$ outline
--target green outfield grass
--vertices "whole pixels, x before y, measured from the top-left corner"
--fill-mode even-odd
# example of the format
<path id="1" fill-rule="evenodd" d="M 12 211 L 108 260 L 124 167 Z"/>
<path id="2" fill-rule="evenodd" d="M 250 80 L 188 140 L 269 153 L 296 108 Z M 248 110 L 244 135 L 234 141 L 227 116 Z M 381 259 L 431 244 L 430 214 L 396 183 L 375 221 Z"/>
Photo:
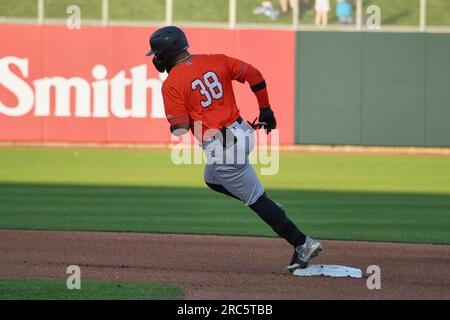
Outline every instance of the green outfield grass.
<path id="1" fill-rule="evenodd" d="M 250 210 L 237 201 L 211 191 L 205 186 L 202 177 L 203 165 L 172 165 L 169 151 L 66 149 L 40 149 L 0 148 L 0 228 L 7 229 L 78 230 L 153 232 L 273 236 L 273 232 Z M 440 157 L 295 154 L 281 154 L 279 174 L 261 177 L 269 195 L 276 201 L 282 203 L 290 216 L 304 231 L 318 238 L 450 244 L 450 158 Z"/>
<path id="2" fill-rule="evenodd" d="M 174 21 L 193 21 L 226 22 L 228 18 L 228 0 L 174 0 Z M 109 0 L 109 15 L 112 20 L 140 20 L 163 21 L 165 17 L 165 0 Z M 370 5 L 378 5 L 381 9 L 382 25 L 419 25 L 419 8 L 420 0 L 364 0 L 364 10 Z M 81 9 L 81 17 L 89 19 L 100 19 L 102 10 L 102 0 L 45 0 L 45 8 L 46 16 L 52 18 L 60 18 L 67 17 L 66 9 L 70 5 L 78 5 Z M 292 23 L 292 12 L 273 21 L 264 16 L 253 14 L 253 10 L 261 4 L 262 0 L 237 0 L 237 21 L 243 23 L 275 23 L 288 24 Z M 0 16 L 31 17 L 37 17 L 37 0 L 20 0 L 20 6 L 17 0 L 0 0 Z M 450 0 L 428 0 L 427 23 L 431 25 L 450 25 Z M 314 0 L 300 0 L 301 4 L 300 24 L 314 24 Z M 336 0 L 331 0 L 332 9 L 329 16 L 330 23 L 337 23 L 335 12 L 335 6 Z M 279 10 L 279 2 L 274 0 L 273 5 Z"/>
<path id="3" fill-rule="evenodd" d="M 0 300 L 170 300 L 182 298 L 182 289 L 171 285 L 153 284 L 121 283 L 104 282 L 88 280 L 81 280 L 81 290 L 68 290 L 66 284 L 66 280 L 43 280 L 21 279 L 0 279 Z"/>

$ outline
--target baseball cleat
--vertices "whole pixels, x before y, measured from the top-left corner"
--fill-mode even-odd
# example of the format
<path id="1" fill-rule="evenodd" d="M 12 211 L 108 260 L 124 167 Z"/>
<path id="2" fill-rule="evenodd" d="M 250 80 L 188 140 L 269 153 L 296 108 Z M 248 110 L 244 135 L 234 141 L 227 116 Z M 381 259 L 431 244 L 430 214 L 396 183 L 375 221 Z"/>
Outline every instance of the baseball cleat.
<path id="1" fill-rule="evenodd" d="M 322 250 L 321 243 L 309 237 L 307 237 L 304 244 L 295 248 L 291 261 L 287 268 L 292 273 L 295 269 L 302 268 L 302 269 L 307 267 L 310 260 L 318 255 Z"/>

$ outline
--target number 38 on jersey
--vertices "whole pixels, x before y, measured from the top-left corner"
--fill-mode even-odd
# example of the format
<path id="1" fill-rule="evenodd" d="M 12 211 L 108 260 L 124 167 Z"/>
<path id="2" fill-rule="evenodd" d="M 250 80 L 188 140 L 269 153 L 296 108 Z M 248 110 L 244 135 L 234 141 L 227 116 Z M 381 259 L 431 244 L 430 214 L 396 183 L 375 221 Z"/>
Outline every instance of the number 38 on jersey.
<path id="1" fill-rule="evenodd" d="M 222 85 L 219 80 L 217 75 L 213 71 L 209 71 L 204 74 L 202 79 L 196 79 L 192 81 L 191 86 L 192 90 L 196 90 L 199 89 L 202 96 L 202 100 L 200 101 L 201 107 L 205 108 L 209 107 L 212 103 L 213 99 L 218 100 L 222 98 L 223 94 L 223 90 Z"/>

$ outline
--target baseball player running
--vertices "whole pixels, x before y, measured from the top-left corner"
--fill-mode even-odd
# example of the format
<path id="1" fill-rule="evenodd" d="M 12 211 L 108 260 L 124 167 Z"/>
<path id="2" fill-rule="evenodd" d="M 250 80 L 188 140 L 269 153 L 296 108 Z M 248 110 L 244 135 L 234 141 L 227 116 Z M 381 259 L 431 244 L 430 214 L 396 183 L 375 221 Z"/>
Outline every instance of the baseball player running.
<path id="1" fill-rule="evenodd" d="M 192 131 L 205 153 L 207 161 L 204 171 L 204 181 L 212 190 L 240 200 L 249 207 L 281 237 L 294 247 L 294 252 L 287 269 L 292 272 L 296 269 L 307 267 L 310 259 L 318 255 L 322 248 L 321 243 L 303 234 L 286 215 L 283 209 L 268 197 L 248 159 L 249 154 L 254 146 L 253 130 L 264 128 L 267 134 L 276 127 L 276 119 L 270 105 L 266 83 L 261 73 L 253 66 L 240 60 L 221 54 L 190 54 L 187 50 L 189 46 L 184 31 L 174 26 L 168 26 L 156 30 L 149 39 L 151 50 L 147 52 L 147 56 L 153 56 L 153 64 L 160 73 L 167 71 L 168 75 L 162 87 L 162 92 L 166 116 L 173 134 L 179 136 Z M 231 81 L 248 82 L 251 90 L 255 94 L 259 107 L 259 122 L 247 123 L 241 118 L 236 103 Z"/>

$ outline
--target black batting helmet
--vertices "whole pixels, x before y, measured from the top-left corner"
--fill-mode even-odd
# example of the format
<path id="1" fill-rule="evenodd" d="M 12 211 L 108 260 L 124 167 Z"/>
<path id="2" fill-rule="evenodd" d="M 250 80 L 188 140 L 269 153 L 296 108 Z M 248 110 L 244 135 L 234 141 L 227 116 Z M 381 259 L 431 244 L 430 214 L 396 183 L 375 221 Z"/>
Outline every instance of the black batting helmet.
<path id="1" fill-rule="evenodd" d="M 149 40 L 150 45 L 151 49 L 147 52 L 146 56 L 150 56 L 154 54 L 153 62 L 155 66 L 160 72 L 164 72 L 165 70 L 170 71 L 170 66 L 166 63 L 173 57 L 189 48 L 189 45 L 186 36 L 183 31 L 179 28 L 175 26 L 167 26 L 154 31 Z"/>

